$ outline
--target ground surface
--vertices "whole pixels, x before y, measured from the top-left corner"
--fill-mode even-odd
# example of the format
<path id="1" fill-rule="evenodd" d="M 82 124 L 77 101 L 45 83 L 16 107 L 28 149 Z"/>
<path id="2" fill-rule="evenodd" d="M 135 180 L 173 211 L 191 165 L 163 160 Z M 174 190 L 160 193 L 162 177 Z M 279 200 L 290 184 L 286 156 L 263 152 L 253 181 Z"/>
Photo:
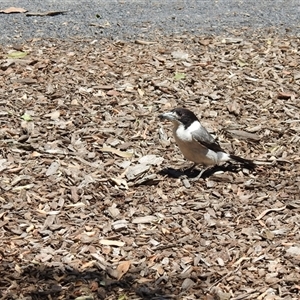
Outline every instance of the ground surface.
<path id="1" fill-rule="evenodd" d="M 92 0 L 86 1 L 66 0 L 62 1 L 52 0 L 41 1 L 37 0 L 0 0 L 0 11 L 10 7 L 22 8 L 28 11 L 30 17 L 24 13 L 16 14 L 1 14 L 0 31 L 0 44 L 15 43 L 34 38 L 74 38 L 87 37 L 99 39 L 105 37 L 115 40 L 122 39 L 133 39 L 139 37 L 154 37 L 160 34 L 175 34 L 187 32 L 197 34 L 230 34 L 232 28 L 240 29 L 249 34 L 253 31 L 273 27 L 281 34 L 287 31 L 299 35 L 300 23 L 300 0 L 246 0 L 242 1 L 232 0 L 175 0 L 149 0 L 145 1 L 133 0 Z M 54 16 L 41 16 L 34 13 L 45 13 L 50 11 L 65 12 Z"/>
<path id="2" fill-rule="evenodd" d="M 23 14 L 0 14 L 0 102 L 1 106 L 0 207 L 0 295 L 1 299 L 207 299 L 299 299 L 300 221 L 300 146 L 299 87 L 300 83 L 299 52 L 299 1 L 273 1 L 158 1 L 93 1 L 78 3 L 74 1 L 1 1 L 0 10 L 11 6 L 26 8 L 29 12 L 67 11 L 64 15 L 46 16 L 27 16 Z M 195 111 L 209 129 L 217 135 L 222 146 L 230 152 L 255 160 L 258 165 L 255 171 L 231 167 L 207 171 L 199 181 L 177 178 L 189 166 L 173 143 L 170 124 L 158 122 L 158 114 L 176 106 L 185 106 Z"/>
<path id="3" fill-rule="evenodd" d="M 2 46 L 0 71 L 1 135 L 1 200 L 0 289 L 2 299 L 299 299 L 300 222 L 299 99 L 300 69 L 300 39 L 293 37 L 278 37 L 272 34 L 247 38 L 233 33 L 230 38 L 183 36 L 159 38 L 150 43 L 144 41 L 130 42 L 91 41 L 61 42 L 54 40 L 25 42 L 21 50 L 28 54 L 20 59 L 7 58 L 12 48 Z M 167 171 L 178 170 L 189 166 L 172 142 L 170 124 L 158 122 L 158 114 L 176 106 L 185 106 L 194 110 L 208 128 L 216 133 L 222 146 L 230 152 L 257 160 L 258 166 L 254 172 L 243 169 L 214 173 L 206 172 L 205 178 L 195 181 L 171 177 Z"/>

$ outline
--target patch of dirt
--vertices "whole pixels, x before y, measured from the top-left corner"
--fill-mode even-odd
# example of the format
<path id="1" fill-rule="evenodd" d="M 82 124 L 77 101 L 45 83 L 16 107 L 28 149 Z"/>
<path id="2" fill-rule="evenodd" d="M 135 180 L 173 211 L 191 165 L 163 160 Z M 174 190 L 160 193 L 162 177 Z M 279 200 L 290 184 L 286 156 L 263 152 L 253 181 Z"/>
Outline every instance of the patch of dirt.
<path id="1" fill-rule="evenodd" d="M 269 299 L 299 299 L 300 222 L 299 97 L 300 73 L 300 39 L 293 37 L 279 38 L 270 34 L 246 39 L 234 34 L 232 38 L 183 36 L 159 39 L 155 41 L 113 42 L 108 40 L 63 42 L 55 40 L 29 42 L 16 50 L 23 52 L 13 55 L 14 49 L 2 48 L 0 55 L 1 150 L 0 165 L 1 174 L 0 219 L 1 299 Z M 230 152 L 256 161 L 258 165 L 254 172 L 241 168 L 234 171 L 210 172 L 197 181 L 173 177 L 163 171 L 173 169 L 178 173 L 191 165 L 183 159 L 172 138 L 171 125 L 159 121 L 158 114 L 177 106 L 184 106 L 194 111 L 205 126 L 216 134 L 222 146 Z"/>

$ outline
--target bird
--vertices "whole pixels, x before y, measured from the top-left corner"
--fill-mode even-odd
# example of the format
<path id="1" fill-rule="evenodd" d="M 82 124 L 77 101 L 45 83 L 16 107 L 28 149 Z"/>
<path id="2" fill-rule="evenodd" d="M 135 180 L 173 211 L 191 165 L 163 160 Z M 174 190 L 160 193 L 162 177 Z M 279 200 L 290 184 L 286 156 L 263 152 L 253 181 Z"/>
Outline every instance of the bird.
<path id="1" fill-rule="evenodd" d="M 184 157 L 188 160 L 194 163 L 192 167 L 188 169 L 191 170 L 199 164 L 205 167 L 219 165 L 226 162 L 233 161 L 243 164 L 247 168 L 251 169 L 255 168 L 255 163 L 251 160 L 243 158 L 233 154 L 230 154 L 223 150 L 218 142 L 207 130 L 200 122 L 196 115 L 190 110 L 186 108 L 178 107 L 159 115 L 160 120 L 167 120 L 173 122 L 173 135 L 178 146 Z M 202 169 L 197 178 L 201 177 L 206 169 Z"/>

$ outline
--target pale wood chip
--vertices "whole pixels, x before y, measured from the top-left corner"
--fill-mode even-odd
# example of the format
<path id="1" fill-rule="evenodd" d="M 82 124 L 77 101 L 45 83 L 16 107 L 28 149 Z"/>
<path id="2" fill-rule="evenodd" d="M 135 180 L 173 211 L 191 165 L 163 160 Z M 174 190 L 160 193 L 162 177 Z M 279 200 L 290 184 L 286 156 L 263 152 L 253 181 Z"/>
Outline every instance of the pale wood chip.
<path id="1" fill-rule="evenodd" d="M 114 240 L 110 240 L 102 239 L 99 242 L 100 244 L 113 246 L 122 247 L 126 244 L 125 243 L 121 241 Z"/>
<path id="2" fill-rule="evenodd" d="M 158 220 L 158 218 L 154 216 L 146 216 L 142 217 L 138 217 L 133 219 L 132 222 L 132 223 L 137 224 L 143 224 L 150 223 L 154 222 Z"/>

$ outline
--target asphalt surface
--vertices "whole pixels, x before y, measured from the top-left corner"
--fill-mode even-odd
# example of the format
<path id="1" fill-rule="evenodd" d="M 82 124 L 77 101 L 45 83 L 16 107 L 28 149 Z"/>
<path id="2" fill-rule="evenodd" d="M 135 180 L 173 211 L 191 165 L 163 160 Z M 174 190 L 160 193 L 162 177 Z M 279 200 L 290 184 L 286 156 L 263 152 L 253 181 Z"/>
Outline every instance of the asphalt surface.
<path id="1" fill-rule="evenodd" d="M 36 0 L 0 0 L 0 10 L 10 7 L 21 7 L 31 12 L 65 11 L 65 14 L 53 16 L 26 16 L 26 14 L 0 14 L 0 44 L 12 44 L 35 38 L 69 38 L 86 37 L 98 39 L 102 37 L 108 37 L 114 39 L 125 39 L 150 38 L 159 34 L 180 34 L 188 32 L 195 34 L 226 34 L 233 29 L 241 29 L 246 33 L 252 30 L 263 30 L 269 28 L 273 28 L 281 34 L 288 33 L 294 35 L 300 34 L 300 0 L 264 0 L 260 1 L 254 0 L 201 0 L 145 0 L 141 1 L 133 0 L 92 0 L 88 1 L 74 0 L 50 0 L 46 1 Z"/>

